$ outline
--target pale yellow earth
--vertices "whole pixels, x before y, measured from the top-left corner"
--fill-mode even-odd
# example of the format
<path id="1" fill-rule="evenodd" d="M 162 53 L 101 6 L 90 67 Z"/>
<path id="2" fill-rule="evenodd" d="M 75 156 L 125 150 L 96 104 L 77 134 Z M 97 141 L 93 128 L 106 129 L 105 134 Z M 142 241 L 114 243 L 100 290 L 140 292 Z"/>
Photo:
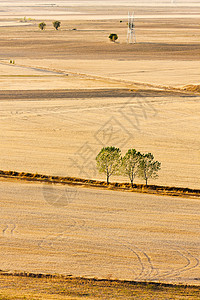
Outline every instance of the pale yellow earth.
<path id="1" fill-rule="evenodd" d="M 125 192 L 101 191 L 97 189 L 77 188 L 73 187 L 1 181 L 0 186 L 1 193 L 0 212 L 0 249 L 1 269 L 9 271 L 26 270 L 39 273 L 60 273 L 68 275 L 103 278 L 160 281 L 178 283 L 199 284 L 199 274 L 200 270 L 199 261 L 199 221 L 200 215 L 199 200 L 193 199 L 146 195 Z"/>
<path id="2" fill-rule="evenodd" d="M 136 97 L 131 95 L 126 98 L 88 98 L 67 98 L 57 99 L 53 94 L 50 99 L 35 99 L 33 94 L 33 99 L 24 99 L 2 100 L 0 109 L 1 147 L 1 169 L 68 176 L 74 176 L 88 178 L 105 179 L 105 175 L 99 175 L 96 169 L 95 158 L 102 146 L 113 145 L 121 148 L 124 154 L 129 148 L 134 147 L 143 153 L 149 151 L 155 154 L 156 159 L 162 162 L 162 167 L 157 180 L 151 180 L 150 183 L 195 188 L 199 188 L 199 164 L 200 160 L 199 145 L 199 134 L 200 126 L 198 121 L 200 116 L 199 107 L 199 98 L 187 97 Z M 129 180 L 121 177 L 117 180 Z"/>
<path id="3" fill-rule="evenodd" d="M 0 111 L 0 128 L 2 145 L 0 161 L 1 169 L 91 178 L 104 179 L 103 175 L 98 174 L 95 165 L 95 158 L 102 146 L 112 145 L 121 147 L 123 154 L 131 147 L 143 152 L 152 152 L 157 160 L 161 161 L 162 167 L 157 181 L 150 180 L 150 183 L 195 188 L 199 188 L 200 145 L 199 140 L 199 95 L 172 94 L 156 96 L 150 91 L 146 95 L 137 92 L 138 90 L 174 88 L 180 88 L 186 85 L 199 83 L 200 58 L 200 45 L 197 38 L 200 31 L 197 21 L 175 20 L 166 25 L 162 20 L 137 22 L 137 45 L 126 45 L 126 24 L 110 21 L 100 22 L 84 21 L 63 22 L 61 29 L 57 32 L 51 28 L 51 22 L 47 21 L 47 29 L 42 33 L 33 21 L 33 26 L 0 28 L 2 39 L 0 69 L 0 87 L 2 91 Z M 109 43 L 108 35 L 115 25 L 119 33 L 120 43 Z M 116 89 L 134 89 L 126 98 L 116 92 Z M 78 91 L 84 89 L 93 94 L 84 96 Z M 106 96 L 105 90 L 113 90 L 113 97 Z M 127 178 L 111 178 L 111 180 L 127 181 Z M 65 91 L 73 89 L 70 96 L 65 96 Z M 103 94 L 95 93 L 95 89 L 100 89 Z M 151 13 L 155 10 L 151 8 L 145 12 Z M 170 34 L 165 35 L 170 26 Z M 20 97 L 20 91 L 24 91 L 24 95 Z M 186 32 L 184 23 L 189 28 Z M 63 91 L 61 97 L 58 90 Z M 94 13 L 94 7 L 89 9 Z M 72 31 L 76 26 L 78 31 Z M 183 16 L 186 11 L 182 8 Z M 162 43 L 165 36 L 166 42 Z"/>
<path id="4" fill-rule="evenodd" d="M 143 60 L 137 61 L 116 60 L 108 60 L 112 67 L 108 68 L 108 61 L 103 59 L 93 60 L 81 60 L 77 59 L 71 60 L 48 60 L 44 59 L 40 60 L 24 60 L 17 59 L 16 64 L 22 65 L 30 67 L 46 68 L 50 70 L 57 70 L 63 72 L 72 72 L 76 74 L 86 75 L 90 77 L 94 76 L 100 79 L 106 79 L 110 80 L 112 79 L 122 81 L 122 83 L 118 82 L 118 86 L 124 86 L 135 82 L 151 84 L 156 86 L 177 87 L 181 87 L 190 83 L 199 84 L 200 80 L 199 77 L 200 61 L 180 61 L 166 60 L 162 61 L 158 60 L 149 61 Z M 65 79 L 66 89 L 68 85 L 68 78 Z M 5 90 L 7 86 L 5 82 L 3 87 Z M 24 89 L 28 89 L 27 85 Z"/>
<path id="5" fill-rule="evenodd" d="M 161 165 L 158 180 L 149 180 L 150 184 L 186 187 L 199 189 L 200 175 L 200 94 L 185 93 L 181 88 L 190 84 L 200 84 L 200 26 L 199 3 L 194 1 L 188 7 L 185 1 L 175 5 L 168 3 L 165 7 L 156 5 L 149 6 L 131 5 L 132 1 L 41 1 L 8 1 L 0 2 L 0 134 L 1 142 L 0 169 L 105 180 L 105 176 L 96 171 L 95 157 L 103 146 L 120 146 L 123 155 L 130 148 L 135 148 L 143 153 L 152 152 Z M 55 187 L 1 180 L 0 185 L 0 246 L 0 269 L 47 273 L 59 273 L 85 276 L 139 280 L 150 280 L 199 284 L 199 227 L 199 200 L 88 189 L 78 189 L 60 186 Z M 135 13 L 136 44 L 126 44 L 128 10 Z M 107 39 L 110 33 L 117 33 L 119 38 L 115 44 Z M 61 27 L 57 32 L 52 26 L 52 20 L 61 20 Z M 47 25 L 45 31 L 38 30 L 39 21 L 45 21 Z M 124 177 L 111 177 L 111 181 L 129 181 Z M 135 182 L 144 183 L 140 178 Z M 22 21 L 26 15 L 27 22 Z"/>

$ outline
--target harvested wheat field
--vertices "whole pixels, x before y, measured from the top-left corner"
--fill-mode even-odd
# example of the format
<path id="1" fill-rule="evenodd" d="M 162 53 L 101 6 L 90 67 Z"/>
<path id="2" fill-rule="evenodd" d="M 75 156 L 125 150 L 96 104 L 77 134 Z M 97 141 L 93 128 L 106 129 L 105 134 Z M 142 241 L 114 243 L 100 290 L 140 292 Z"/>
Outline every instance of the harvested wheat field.
<path id="1" fill-rule="evenodd" d="M 57 273 L 66 275 L 90 277 L 150 281 L 162 281 L 170 283 L 199 284 L 199 222 L 200 212 L 198 199 L 193 199 L 148 195 L 124 192 L 107 191 L 96 189 L 46 184 L 30 183 L 4 180 L 0 182 L 1 194 L 0 226 L 1 232 L 1 269 L 9 271 L 27 271 L 37 273 Z"/>
<path id="2" fill-rule="evenodd" d="M 44 174 L 51 176 L 67 176 L 106 181 L 105 175 L 97 172 L 95 158 L 103 146 L 118 146 L 124 155 L 129 148 L 134 148 L 143 153 L 151 152 L 162 165 L 157 180 L 149 179 L 149 184 L 172 187 L 199 189 L 200 175 L 200 108 L 200 26 L 199 1 L 164 1 L 141 3 L 137 1 L 101 1 L 45 1 L 10 1 L 0 2 L 0 131 L 1 143 L 0 170 Z M 120 295 L 118 283 L 109 280 L 121 280 L 159 282 L 199 286 L 200 272 L 199 263 L 200 257 L 199 234 L 200 222 L 199 197 L 181 198 L 89 188 L 23 182 L 19 180 L 1 178 L 0 183 L 0 268 L 2 272 L 0 276 L 0 299 L 7 299 L 33 299 L 168 299 L 199 299 L 198 287 L 193 290 L 170 290 L 174 287 L 140 286 L 133 292 L 131 282 L 127 285 L 120 281 Z M 135 13 L 136 44 L 127 44 L 127 11 Z M 88 288 L 80 290 L 80 281 L 74 277 L 105 279 L 109 289 L 100 294 L 99 287 L 93 282 L 84 283 Z M 63 274 L 68 278 L 38 278 L 35 283 L 28 276 L 10 276 L 24 272 L 39 274 Z M 128 182 L 128 177 L 111 176 L 111 182 Z M 61 21 L 61 27 L 56 31 L 51 24 L 56 20 Z M 119 39 L 112 43 L 108 37 L 112 33 L 117 33 Z M 53 289 L 47 292 L 42 288 L 44 281 Z M 39 22 L 46 22 L 45 31 L 38 28 Z M 72 275 L 74 282 L 68 285 L 67 281 Z M 24 284 L 30 284 L 30 295 Z M 136 178 L 135 183 L 145 183 L 140 179 Z M 64 279 L 66 287 L 61 290 Z M 13 288 L 19 283 L 18 290 Z"/>
<path id="3" fill-rule="evenodd" d="M 184 88 L 191 85 L 198 86 L 200 63 L 199 21 L 195 7 L 170 7 L 165 8 L 159 7 L 135 7 L 137 44 L 126 44 L 126 24 L 127 6 L 123 6 L 121 2 L 114 6 L 114 11 L 111 15 L 112 2 L 103 5 L 98 3 L 82 1 L 82 6 L 75 4 L 67 5 L 64 0 L 56 5 L 45 3 L 39 4 L 31 0 L 31 5 L 27 7 L 25 2 L 18 2 L 12 7 L 7 8 L 1 4 L 0 23 L 2 22 L 0 48 L 1 57 L 0 64 L 0 102 L 0 129 L 2 145 L 0 161 L 1 169 L 31 172 L 67 176 L 75 176 L 87 178 L 104 179 L 96 170 L 95 158 L 102 146 L 113 145 L 121 148 L 123 153 L 132 146 L 142 152 L 152 152 L 158 160 L 162 162 L 162 167 L 157 184 L 194 188 L 199 188 L 199 108 L 200 95 L 197 88 Z M 16 26 L 2 27 L 6 19 L 24 24 L 31 23 L 31 26 Z M 116 29 L 119 36 L 119 42 L 113 43 L 109 41 L 108 34 Z M 52 26 L 52 17 L 61 19 L 61 27 L 57 32 Z M 47 28 L 43 31 L 39 30 L 37 22 L 46 20 Z M 16 14 L 13 19 L 10 11 Z M 125 17 L 118 19 L 119 14 Z M 23 15 L 19 15 L 19 11 L 23 11 Z M 22 19 L 26 14 L 26 22 Z M 114 182 L 119 179 L 113 177 Z M 88 158 L 84 158 L 87 152 Z"/>
<path id="4" fill-rule="evenodd" d="M 129 148 L 134 147 L 143 153 L 149 151 L 155 154 L 156 159 L 162 162 L 162 167 L 158 180 L 149 182 L 162 185 L 199 188 L 199 164 L 200 160 L 199 143 L 199 133 L 200 129 L 199 116 L 199 96 L 195 96 L 173 93 L 145 91 L 109 90 L 86 90 L 22 91 L 2 92 L 1 97 L 0 117 L 1 143 L 1 170 L 11 170 L 54 175 L 71 176 L 95 179 L 105 179 L 105 175 L 99 175 L 96 168 L 95 158 L 102 146 L 113 145 L 121 148 L 124 154 Z M 112 177 L 114 181 L 119 178 Z"/>

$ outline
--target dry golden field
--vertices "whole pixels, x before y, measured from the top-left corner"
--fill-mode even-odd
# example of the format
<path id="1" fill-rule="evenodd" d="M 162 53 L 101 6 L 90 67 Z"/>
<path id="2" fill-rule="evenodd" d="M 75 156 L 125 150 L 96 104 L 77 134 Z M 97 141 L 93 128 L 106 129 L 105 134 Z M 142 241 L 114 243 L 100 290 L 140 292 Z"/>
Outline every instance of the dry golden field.
<path id="1" fill-rule="evenodd" d="M 26 271 L 36 273 L 64 274 L 64 275 L 144 281 L 190 284 L 199 284 L 199 274 L 200 270 L 199 259 L 199 222 L 200 212 L 198 199 L 181 198 L 101 190 L 94 188 L 87 188 L 39 183 L 28 183 L 2 179 L 0 183 L 1 194 L 0 225 L 1 234 L 0 245 L 1 250 L 0 255 L 1 269 L 5 271 Z"/>
<path id="2" fill-rule="evenodd" d="M 104 280 L 77 278 L 55 276 L 52 278 L 48 275 L 28 273 L 15 273 L 15 276 L 5 276 L 5 272 L 4 275 L 0 275 L 0 283 L 2 287 L 0 294 L 1 300 L 11 300 L 15 299 L 19 300 L 24 299 L 44 299 L 49 300 L 56 299 L 60 300 L 64 299 L 73 300 L 86 299 L 84 300 L 107 299 L 118 299 L 123 300 L 125 299 L 130 300 L 134 299 L 141 300 L 153 300 L 158 299 L 164 300 L 169 299 L 178 300 L 182 299 L 195 300 L 199 299 L 200 288 L 195 286 L 191 287 L 185 286 L 173 286 L 161 284 L 149 283 L 140 283 L 106 279 Z"/>
<path id="3" fill-rule="evenodd" d="M 199 28 L 199 20 L 196 7 L 135 7 L 137 45 L 126 44 L 126 22 L 127 6 L 104 6 L 99 4 L 95 7 L 84 1 L 81 6 L 66 6 L 66 2 L 59 2 L 56 7 L 33 2 L 29 7 L 23 2 L 8 7 L 1 4 L 0 25 L 0 85 L 1 89 L 0 128 L 2 145 L 0 161 L 1 169 L 101 179 L 104 178 L 95 171 L 94 160 L 102 145 L 113 145 L 121 147 L 123 152 L 133 147 L 143 152 L 152 152 L 163 164 L 157 184 L 195 188 L 199 188 L 199 94 L 185 94 L 173 92 L 166 95 L 165 91 L 191 84 L 199 84 L 200 55 Z M 53 29 L 51 21 L 59 17 L 62 22 L 61 29 L 57 31 Z M 108 40 L 109 33 L 114 31 L 118 32 L 119 40 L 114 44 Z M 40 31 L 37 25 L 42 20 L 46 21 L 47 27 L 45 31 Z M 24 16 L 32 20 L 25 23 L 19 22 Z M 81 158 L 87 151 L 90 161 Z M 134 90 L 124 95 L 121 89 Z M 8 26 L 7 21 L 17 24 Z M 9 60 L 14 60 L 15 64 L 10 64 Z M 154 94 L 156 89 L 161 94 Z M 81 92 L 87 90 L 87 95 Z M 148 89 L 148 93 L 143 92 Z"/>
<path id="4" fill-rule="evenodd" d="M 130 147 L 142 152 L 152 152 L 162 165 L 158 180 L 148 182 L 154 184 L 199 189 L 200 145 L 199 137 L 200 127 L 200 93 L 183 89 L 188 85 L 200 85 L 200 26 L 199 3 L 194 1 L 189 6 L 182 0 L 176 5 L 158 3 L 152 7 L 138 2 L 134 7 L 131 1 L 35 1 L 9 1 L 0 2 L 0 131 L 1 143 L 0 170 L 11 170 L 62 176 L 69 176 L 105 180 L 104 176 L 98 174 L 95 164 L 95 157 L 103 146 L 116 146 L 121 148 L 123 155 Z M 56 273 L 68 275 L 100 278 L 190 284 L 199 285 L 199 227 L 199 199 L 181 198 L 68 187 L 26 183 L 0 179 L 0 269 L 13 272 Z M 27 289 L 23 295 L 35 299 L 110 299 L 113 292 L 113 299 L 198 299 L 198 294 L 173 294 L 172 290 L 159 294 L 152 288 L 154 293 L 140 294 L 139 290 L 133 292 L 130 287 L 121 286 L 122 294 L 118 295 L 117 289 L 105 291 L 105 297 L 87 292 L 84 296 L 77 289 L 75 294 L 61 291 L 60 287 L 64 283 L 56 283 L 55 290 L 58 296 L 27 294 Z M 19 281 L 16 277 L 0 277 L 4 293 L 0 291 L 0 299 L 10 295 L 10 299 L 21 299 L 20 290 L 28 279 L 23 279 L 15 295 L 13 290 Z M 128 10 L 135 12 L 136 44 L 126 44 Z M 110 42 L 107 36 L 114 31 L 120 36 L 116 43 Z M 57 31 L 51 26 L 54 20 L 61 20 L 61 28 Z M 42 32 L 37 25 L 44 20 L 48 26 Z M 111 181 L 128 181 L 122 177 L 112 177 Z M 30 286 L 30 291 L 35 290 L 41 292 L 40 288 Z M 46 282 L 51 287 L 53 282 Z"/>

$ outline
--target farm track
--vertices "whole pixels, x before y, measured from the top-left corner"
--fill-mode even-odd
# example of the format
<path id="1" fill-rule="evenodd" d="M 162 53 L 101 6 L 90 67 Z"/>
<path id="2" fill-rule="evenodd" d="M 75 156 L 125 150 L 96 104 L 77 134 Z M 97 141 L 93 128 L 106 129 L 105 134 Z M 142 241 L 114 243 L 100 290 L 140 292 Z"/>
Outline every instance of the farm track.
<path id="1" fill-rule="evenodd" d="M 28 90 L 20 91 L 16 90 L 8 91 L 0 91 L 0 100 L 29 100 L 52 99 L 83 98 L 115 98 L 138 97 L 169 97 L 176 96 L 185 97 L 190 97 L 195 95 L 191 93 L 187 93 L 180 91 L 169 91 L 145 89 L 140 89 L 131 91 L 131 90 L 127 88 L 119 89 L 115 89 L 111 88 L 109 89 L 102 89 L 68 90 Z"/>
<path id="2" fill-rule="evenodd" d="M 0 99 L 8 100 L 25 99 L 50 99 L 58 98 L 56 99 L 69 98 L 103 98 L 107 97 L 111 98 L 116 97 L 164 97 L 180 96 L 186 97 L 198 95 L 191 91 L 187 91 L 180 88 L 175 88 L 172 86 L 159 85 L 147 83 L 131 81 L 122 79 L 116 79 L 111 77 L 103 76 L 92 74 L 76 72 L 72 72 L 71 70 L 63 70 L 51 68 L 34 66 L 29 66 L 18 64 L 11 67 L 14 67 L 31 71 L 36 71 L 40 72 L 46 76 L 50 75 L 51 76 L 69 76 L 76 77 L 78 81 L 80 77 L 83 78 L 93 80 L 98 80 L 102 81 L 109 83 L 118 83 L 120 88 L 113 88 L 105 89 L 107 88 L 95 89 L 83 89 L 41 90 L 7 90 L 1 91 L 0 95 Z M 0 64 L 11 66 L 7 63 L 1 61 Z M 33 75 L 36 77 L 43 75 Z M 16 78 L 19 75 L 15 75 Z"/>

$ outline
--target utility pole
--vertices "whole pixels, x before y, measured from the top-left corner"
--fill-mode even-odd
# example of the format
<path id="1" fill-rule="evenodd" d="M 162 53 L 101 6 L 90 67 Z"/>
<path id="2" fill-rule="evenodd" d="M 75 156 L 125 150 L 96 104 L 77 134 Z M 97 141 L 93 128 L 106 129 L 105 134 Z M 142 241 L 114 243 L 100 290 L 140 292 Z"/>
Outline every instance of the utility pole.
<path id="1" fill-rule="evenodd" d="M 134 22 L 134 14 L 133 12 L 131 16 L 129 12 L 128 13 L 128 26 L 127 39 L 127 43 L 132 44 L 130 43 L 134 43 L 132 42 L 136 43 L 135 25 Z"/>

